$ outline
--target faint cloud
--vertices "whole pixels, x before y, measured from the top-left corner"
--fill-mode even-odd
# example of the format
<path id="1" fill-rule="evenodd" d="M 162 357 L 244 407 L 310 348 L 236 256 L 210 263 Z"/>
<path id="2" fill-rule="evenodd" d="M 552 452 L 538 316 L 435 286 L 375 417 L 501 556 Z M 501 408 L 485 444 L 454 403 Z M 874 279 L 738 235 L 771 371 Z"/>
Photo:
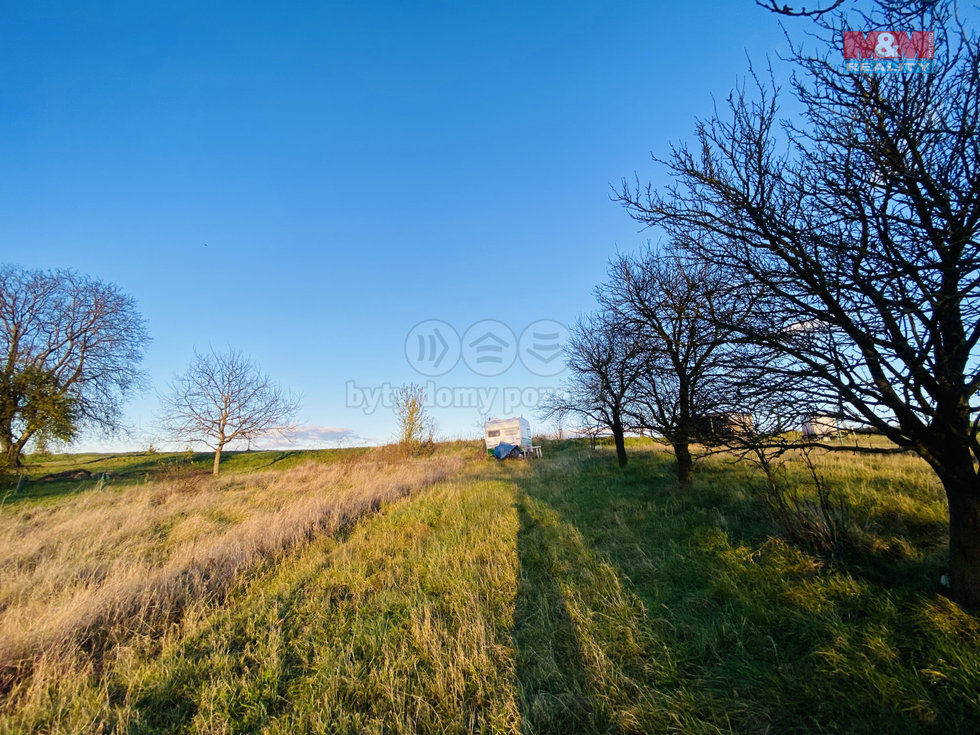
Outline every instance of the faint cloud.
<path id="1" fill-rule="evenodd" d="M 284 432 L 262 437 L 253 442 L 253 449 L 273 449 L 278 448 L 309 449 L 322 448 L 327 445 L 332 446 L 357 445 L 362 444 L 364 440 L 353 430 L 348 428 L 316 425 L 303 425 L 294 427 Z"/>

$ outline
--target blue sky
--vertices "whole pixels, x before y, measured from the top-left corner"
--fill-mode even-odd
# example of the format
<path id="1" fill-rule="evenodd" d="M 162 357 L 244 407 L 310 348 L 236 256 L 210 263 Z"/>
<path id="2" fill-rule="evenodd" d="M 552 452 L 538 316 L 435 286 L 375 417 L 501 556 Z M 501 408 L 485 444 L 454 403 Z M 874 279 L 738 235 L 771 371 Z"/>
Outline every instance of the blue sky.
<path id="1" fill-rule="evenodd" d="M 777 53 L 786 46 L 777 19 L 748 0 L 713 3 L 457 2 L 198 3 L 2 3 L 0 15 L 0 260 L 34 268 L 69 267 L 117 283 L 134 297 L 153 337 L 144 362 L 154 389 L 162 389 L 199 349 L 237 347 L 302 399 L 300 444 L 321 445 L 347 431 L 349 443 L 380 442 L 394 436 L 392 412 L 351 406 L 359 391 L 416 381 L 443 392 L 471 388 L 498 392 L 493 415 L 504 415 L 503 391 L 526 391 L 527 402 L 562 376 L 535 376 L 518 361 L 500 376 L 478 375 L 462 359 L 450 372 L 433 377 L 418 374 L 406 356 L 406 339 L 416 323 L 438 318 L 462 335 L 479 320 L 499 320 L 516 336 L 542 318 L 567 324 L 594 305 L 591 293 L 612 254 L 637 248 L 656 234 L 642 232 L 609 197 L 609 185 L 636 172 L 646 181 L 661 176 L 648 157 L 691 135 L 696 117 L 708 115 L 746 69 L 746 56 L 781 67 Z M 137 449 L 152 440 L 157 400 L 152 391 L 127 405 L 135 436 L 104 442 L 86 436 L 79 448 Z M 442 436 L 475 436 L 478 407 L 444 405 L 432 408 Z M 533 405 L 508 406 L 533 419 Z"/>

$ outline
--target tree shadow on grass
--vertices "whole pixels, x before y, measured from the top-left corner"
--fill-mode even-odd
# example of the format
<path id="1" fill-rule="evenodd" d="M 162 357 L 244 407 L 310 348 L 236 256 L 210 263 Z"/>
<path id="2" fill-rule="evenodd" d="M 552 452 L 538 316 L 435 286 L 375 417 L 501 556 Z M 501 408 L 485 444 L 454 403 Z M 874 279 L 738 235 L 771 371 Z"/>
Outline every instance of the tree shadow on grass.
<path id="1" fill-rule="evenodd" d="M 980 660 L 980 637 L 949 630 L 979 629 L 921 587 L 921 574 L 935 561 L 930 557 L 901 559 L 872 570 L 866 558 L 833 563 L 807 554 L 778 538 L 757 497 L 735 471 L 704 469 L 690 488 L 678 488 L 669 474 L 669 458 L 635 455 L 626 469 L 616 468 L 611 458 L 580 454 L 571 461 L 540 464 L 520 482 L 528 505 L 549 510 L 562 526 L 581 532 L 581 543 L 608 563 L 625 587 L 642 600 L 648 613 L 634 630 L 649 632 L 663 644 L 671 657 L 676 677 L 633 677 L 660 698 L 692 703 L 682 729 L 790 732 L 958 732 L 980 715 L 970 682 Z M 593 665 L 592 643 L 584 642 L 587 664 Z"/>
<path id="2" fill-rule="evenodd" d="M 587 732 L 595 729 L 595 717 L 588 691 L 582 651 L 574 625 L 555 574 L 558 563 L 553 546 L 549 545 L 543 525 L 520 503 L 517 508 L 520 522 L 518 537 L 519 574 L 514 635 L 517 652 L 517 681 L 523 733 L 560 733 Z"/>

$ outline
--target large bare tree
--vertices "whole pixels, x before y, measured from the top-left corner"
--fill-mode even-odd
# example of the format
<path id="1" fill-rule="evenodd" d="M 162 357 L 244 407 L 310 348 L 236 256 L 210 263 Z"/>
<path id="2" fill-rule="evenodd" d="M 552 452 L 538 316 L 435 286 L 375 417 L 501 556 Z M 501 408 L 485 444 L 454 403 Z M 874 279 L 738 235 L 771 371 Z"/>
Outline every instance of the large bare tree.
<path id="1" fill-rule="evenodd" d="M 262 435 L 286 428 L 298 409 L 298 401 L 289 396 L 242 353 L 237 351 L 219 353 L 212 350 L 207 353 L 196 353 L 187 371 L 173 380 L 167 393 L 161 396 L 161 420 L 164 427 L 176 439 L 201 442 L 214 450 L 213 474 L 218 475 L 221 453 L 225 447 L 236 440 L 253 440 Z"/>
<path id="2" fill-rule="evenodd" d="M 145 378 L 139 367 L 149 336 L 133 301 L 115 285 L 67 270 L 41 271 L 0 266 L 0 450 L 2 463 L 19 467 L 25 447 L 32 438 L 71 441 L 84 426 L 110 433 L 120 428 L 121 403 L 131 393 L 144 385 Z"/>
<path id="3" fill-rule="evenodd" d="M 980 408 L 977 345 L 980 338 L 980 70 L 976 38 L 959 27 L 948 1 L 879 9 L 869 16 L 825 16 L 814 22 L 808 48 L 823 38 L 825 52 L 814 54 L 795 50 L 792 90 L 801 114 L 781 121 L 772 84 L 759 83 L 752 95 L 737 90 L 729 99 L 729 114 L 699 123 L 695 145 L 676 147 L 664 162 L 676 183 L 664 191 L 625 182 L 619 196 L 639 222 L 665 227 L 701 257 L 725 270 L 731 277 L 764 289 L 762 314 L 742 336 L 785 354 L 784 374 L 817 382 L 811 398 L 824 404 L 828 413 L 873 426 L 898 445 L 918 453 L 932 467 L 945 489 L 950 517 L 949 573 L 954 597 L 980 608 Z M 846 72 L 840 50 L 844 29 L 936 31 L 936 57 L 929 73 L 856 74 Z"/>

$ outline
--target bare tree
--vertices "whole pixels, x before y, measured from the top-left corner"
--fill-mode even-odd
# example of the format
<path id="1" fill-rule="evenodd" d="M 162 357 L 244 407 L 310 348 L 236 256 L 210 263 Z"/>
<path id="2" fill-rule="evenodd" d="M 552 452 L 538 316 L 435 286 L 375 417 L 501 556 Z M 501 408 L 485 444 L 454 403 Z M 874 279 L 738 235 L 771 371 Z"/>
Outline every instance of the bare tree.
<path id="1" fill-rule="evenodd" d="M 785 3 L 781 4 L 776 0 L 756 0 L 756 4 L 774 13 L 792 17 L 811 17 L 816 18 L 833 12 L 842 6 L 846 0 L 833 0 L 825 7 L 812 8 L 809 10 L 804 6 L 798 10 Z"/>
<path id="2" fill-rule="evenodd" d="M 84 426 L 110 433 L 118 430 L 123 399 L 146 384 L 139 367 L 149 335 L 132 299 L 116 286 L 67 270 L 44 271 L 2 266 L 0 274 L 0 462 L 19 467 L 23 451 L 31 438 L 71 441 Z"/>
<path id="3" fill-rule="evenodd" d="M 742 337 L 786 355 L 785 375 L 815 380 L 811 398 L 837 417 L 872 426 L 899 446 L 917 452 L 934 470 L 947 493 L 950 521 L 950 580 L 955 598 L 980 608 L 980 414 L 977 345 L 980 338 L 980 68 L 976 36 L 968 36 L 953 20 L 949 2 L 915 4 L 914 27 L 936 30 L 936 54 L 931 73 L 849 74 L 842 68 L 839 43 L 844 28 L 887 29 L 910 21 L 906 10 L 899 15 L 891 3 L 869 16 L 815 21 L 815 35 L 826 40 L 828 53 L 814 58 L 797 49 L 792 90 L 803 114 L 789 121 L 779 121 L 775 91 L 760 84 L 754 98 L 739 90 L 729 98 L 730 115 L 701 122 L 693 148 L 677 147 L 665 162 L 676 184 L 663 192 L 625 182 L 619 196 L 639 222 L 663 226 L 733 278 L 764 289 L 763 318 L 744 331 Z"/>
<path id="4" fill-rule="evenodd" d="M 436 426 L 434 421 L 428 413 L 425 404 L 425 396 L 423 387 L 413 383 L 399 388 L 394 395 L 394 410 L 398 424 L 398 442 L 407 451 L 417 452 L 422 446 L 433 443 Z"/>
<path id="5" fill-rule="evenodd" d="M 755 0 L 756 5 L 776 14 L 789 17 L 806 17 L 817 19 L 834 13 L 845 5 L 846 0 L 828 0 L 824 3 L 818 3 L 818 7 L 808 9 L 804 5 L 798 9 L 785 3 L 781 3 L 777 0 Z M 888 10 L 891 16 L 900 20 L 914 20 L 922 10 L 932 4 L 935 0 L 880 0 L 880 5 Z M 890 26 L 894 28 L 899 28 L 904 26 Z"/>
<path id="6" fill-rule="evenodd" d="M 161 422 L 175 439 L 201 442 L 214 450 L 213 474 L 218 475 L 221 452 L 229 443 L 241 439 L 252 441 L 260 435 L 287 428 L 298 407 L 297 400 L 287 395 L 244 354 L 237 351 L 219 353 L 212 351 L 203 354 L 196 353 L 187 371 L 172 382 L 167 393 L 161 396 Z"/>
<path id="7" fill-rule="evenodd" d="M 625 434 L 628 429 L 628 404 L 631 400 L 636 386 L 646 368 L 642 346 L 618 323 L 609 311 L 580 318 L 572 328 L 570 338 L 565 347 L 570 376 L 563 391 L 552 394 L 542 402 L 541 410 L 545 418 L 556 417 L 561 421 L 573 416 L 583 419 L 586 427 L 594 428 L 596 432 L 607 427 L 613 434 L 619 466 L 626 466 L 628 459 L 625 448 Z"/>
<path id="8" fill-rule="evenodd" d="M 743 294 L 730 292 L 718 269 L 703 263 L 683 263 L 677 255 L 648 250 L 639 257 L 620 256 L 611 264 L 609 281 L 597 291 L 598 298 L 626 336 L 625 341 L 640 353 L 643 366 L 631 386 L 626 412 L 632 425 L 662 436 L 671 444 L 676 457 L 678 481 L 689 484 L 693 470 L 691 443 L 700 439 L 699 430 L 705 416 L 730 410 L 733 402 L 728 393 L 735 349 L 733 327 L 727 323 L 737 320 L 752 304 Z"/>

